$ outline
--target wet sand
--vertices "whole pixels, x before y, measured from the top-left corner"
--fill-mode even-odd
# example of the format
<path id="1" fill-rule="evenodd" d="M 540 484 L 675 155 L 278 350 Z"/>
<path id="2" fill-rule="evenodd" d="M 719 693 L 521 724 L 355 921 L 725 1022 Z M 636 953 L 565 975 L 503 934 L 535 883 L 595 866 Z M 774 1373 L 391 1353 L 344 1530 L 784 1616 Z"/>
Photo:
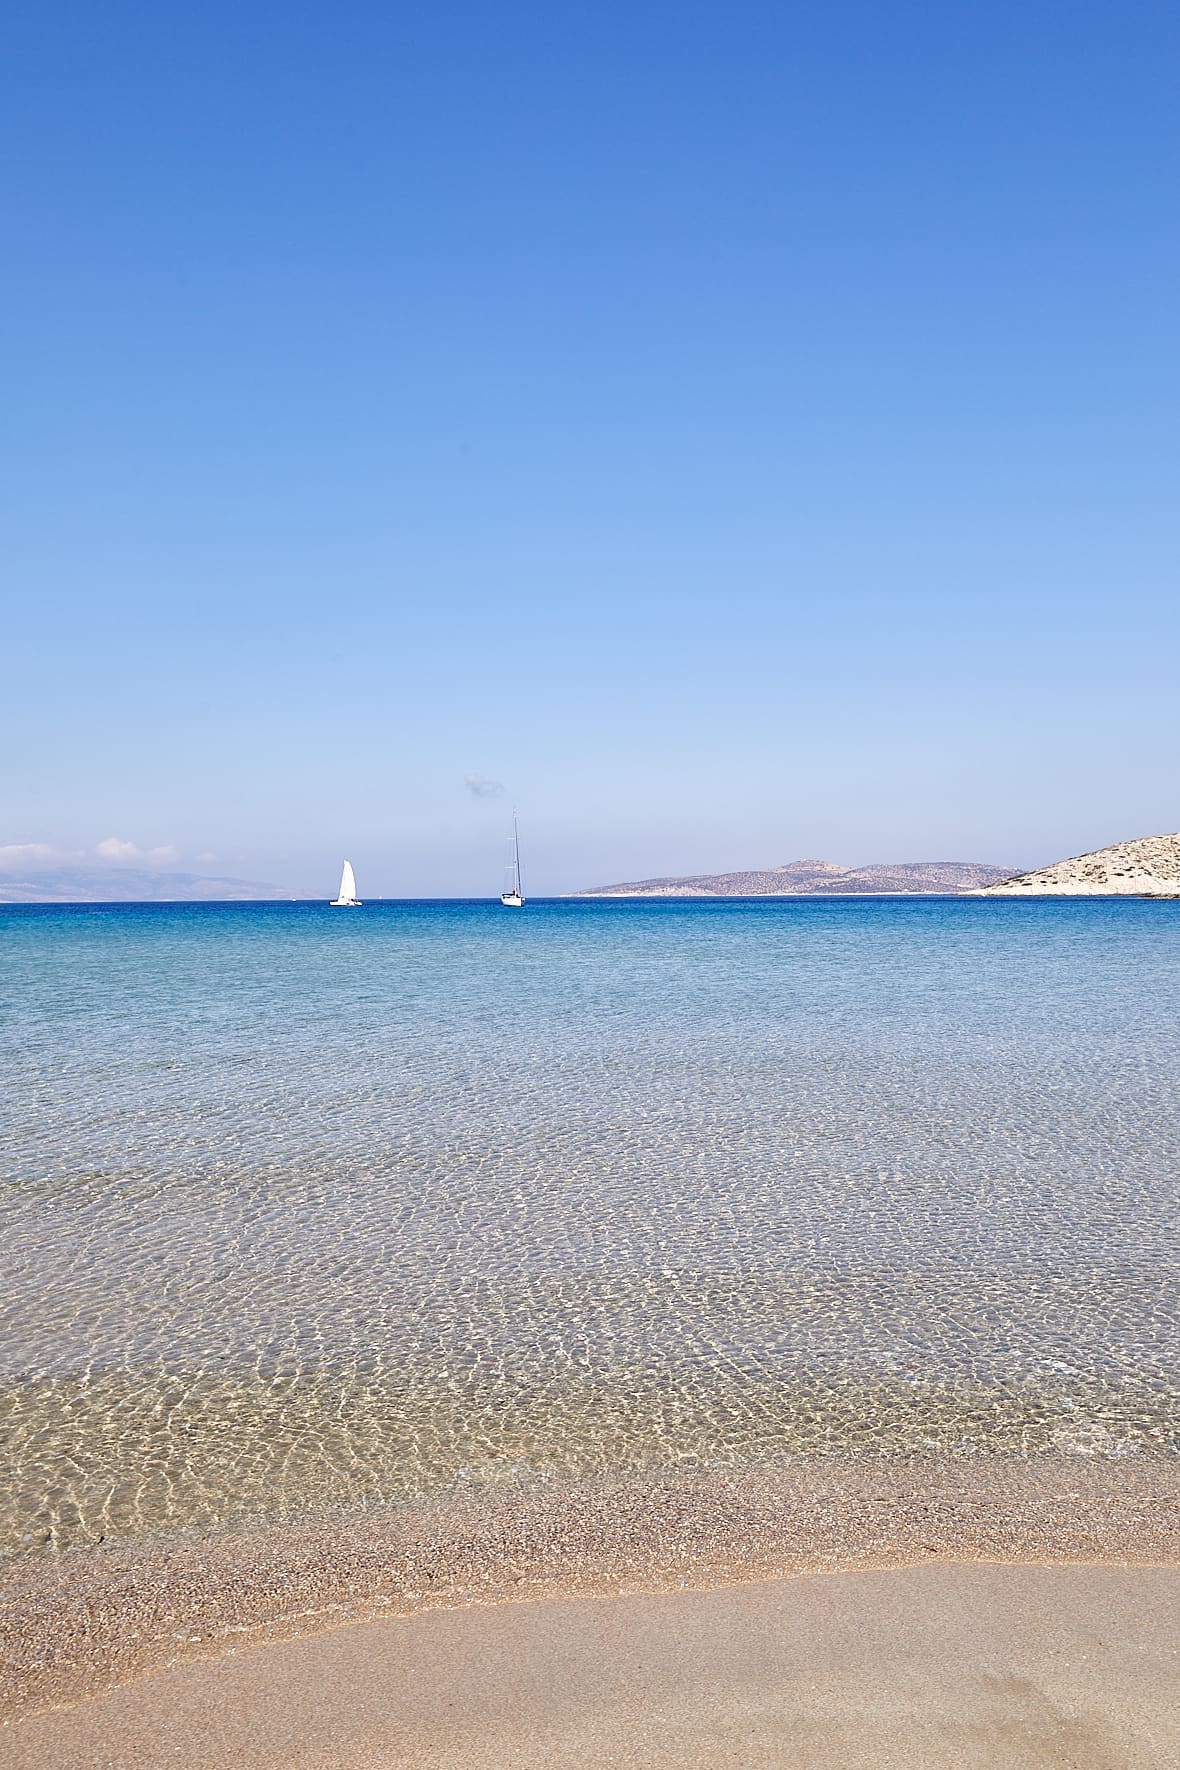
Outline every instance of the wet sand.
<path id="1" fill-rule="evenodd" d="M 1130 1653 L 1164 1593 L 1174 1607 L 1180 1566 L 1180 1458 L 842 1461 L 609 1483 L 511 1483 L 422 1505 L 240 1531 L 142 1539 L 22 1557 L 0 1573 L 0 1713 L 8 1753 L 56 1729 L 87 1728 L 86 1717 L 136 1712 L 143 1727 L 155 1689 L 164 1708 L 205 1701 L 220 1679 L 246 1676 L 245 1668 L 304 1666 L 295 1683 L 355 1641 L 448 1641 L 446 1611 L 458 1629 L 492 1630 L 486 1641 L 512 1640 L 546 1601 L 677 1596 L 743 1586 L 752 1629 L 758 1602 L 751 1583 L 803 1577 L 782 1591 L 835 1593 L 845 1587 L 806 1578 L 943 1563 L 1053 1567 L 1076 1577 L 1105 1563 L 1142 1570 L 1118 1574 L 1126 1598 L 1108 1628 L 1097 1597 L 1087 1613 L 1113 1652 Z M 390 1678 L 357 1662 L 358 1713 L 383 1702 Z M 263 1714 L 265 1700 L 243 1685 L 230 1706 L 243 1727 Z M 857 1586 L 885 1617 L 908 1581 Z M 1003 1622 L 1004 1586 L 992 1597 L 994 1640 L 1027 1622 Z M 367 1636 L 353 1625 L 407 1618 L 401 1634 Z M 347 1693 L 327 1706 L 348 1739 Z M 617 1614 L 565 1607 L 553 1612 L 565 1629 L 577 1615 Z M 69 1722 L 43 1713 L 91 1699 Z M 801 1641 L 807 1631 L 785 1625 L 774 1638 Z M 151 1763 L 133 1754 L 78 1762 Z M 318 1762 L 348 1762 L 325 1743 Z M 266 1745 L 274 1763 L 304 1761 Z M 913 1630 L 926 1627 L 920 1602 L 909 1617 Z M 737 1690 L 746 1675 L 735 1662 L 730 1680 Z M 290 1642 L 291 1659 L 266 1657 Z"/>
<path id="2" fill-rule="evenodd" d="M 7 1770 L 177 1766 L 177 1770 L 334 1766 L 346 1770 L 500 1770 L 522 1766 L 782 1766 L 797 1770 L 1068 1770 L 1169 1770 L 1180 1763 L 1180 1570 L 1016 1567 L 975 1564 L 811 1576 L 721 1590 L 486 1606 L 353 1625 L 307 1639 L 242 1648 L 212 1661 L 174 1667 L 72 1708 L 48 1712 L 0 1733 L 0 1764 Z"/>

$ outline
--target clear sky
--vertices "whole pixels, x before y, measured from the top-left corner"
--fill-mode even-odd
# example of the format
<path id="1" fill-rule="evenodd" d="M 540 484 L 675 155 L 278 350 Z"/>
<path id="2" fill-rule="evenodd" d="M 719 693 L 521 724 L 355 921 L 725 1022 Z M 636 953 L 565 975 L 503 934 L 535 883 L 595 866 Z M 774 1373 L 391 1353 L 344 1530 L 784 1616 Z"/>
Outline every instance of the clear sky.
<path id="1" fill-rule="evenodd" d="M 1180 462 L 1180 7 L 1167 3 L 1000 0 L 563 4 L 88 4 L 11 8 L 0 71 L 3 627 L 2 845 L 40 844 L 57 855 L 163 849 L 167 864 L 320 891 L 351 854 L 365 895 L 498 890 L 507 814 L 519 802 L 529 887 L 538 894 L 640 875 L 772 864 L 807 854 L 848 861 L 972 858 L 1022 866 L 1180 824 L 1177 491 Z"/>

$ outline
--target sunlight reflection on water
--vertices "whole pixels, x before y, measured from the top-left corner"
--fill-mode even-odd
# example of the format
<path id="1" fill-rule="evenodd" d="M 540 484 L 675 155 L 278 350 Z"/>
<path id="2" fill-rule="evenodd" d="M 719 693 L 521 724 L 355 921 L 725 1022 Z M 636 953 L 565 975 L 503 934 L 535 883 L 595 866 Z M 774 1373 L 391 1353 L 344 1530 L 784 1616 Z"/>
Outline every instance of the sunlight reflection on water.
<path id="1" fill-rule="evenodd" d="M 908 900 L 692 902 L 535 904 L 518 916 L 480 905 L 374 905 L 345 917 L 314 905 L 0 909 L 4 1062 L 0 1420 L 9 1472 L 0 1495 L 0 1541 L 14 1549 L 206 1520 L 273 1516 L 441 1490 L 450 1484 L 823 1454 L 1168 1453 L 1180 1448 L 1175 1267 L 1180 1156 L 1180 906 L 1132 903 Z"/>

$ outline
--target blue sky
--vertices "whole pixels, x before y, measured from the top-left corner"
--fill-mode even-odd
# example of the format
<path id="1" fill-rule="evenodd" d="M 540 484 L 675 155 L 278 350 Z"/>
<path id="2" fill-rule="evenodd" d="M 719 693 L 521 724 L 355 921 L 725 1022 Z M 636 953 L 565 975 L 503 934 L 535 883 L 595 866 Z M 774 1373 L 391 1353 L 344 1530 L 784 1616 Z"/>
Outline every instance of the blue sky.
<path id="1" fill-rule="evenodd" d="M 4 761 L 0 844 L 140 860 L 320 890 L 348 852 L 369 895 L 497 890 L 507 812 L 518 801 L 532 890 L 819 856 L 844 860 L 974 858 L 1021 865 L 1180 825 L 1176 488 L 1180 402 L 1180 12 L 1172 4 L 740 4 L 130 7 L 26 7 L 9 19 L 0 94 L 5 274 L 1 280 Z"/>

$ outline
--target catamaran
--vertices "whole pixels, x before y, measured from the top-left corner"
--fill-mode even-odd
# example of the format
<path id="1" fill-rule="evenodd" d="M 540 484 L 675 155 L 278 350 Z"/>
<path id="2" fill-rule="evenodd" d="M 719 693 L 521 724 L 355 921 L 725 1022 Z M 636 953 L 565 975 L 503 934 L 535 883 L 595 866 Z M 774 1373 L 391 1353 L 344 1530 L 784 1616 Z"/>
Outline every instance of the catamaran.
<path id="1" fill-rule="evenodd" d="M 523 907 L 525 899 L 522 891 L 517 820 L 514 811 L 511 844 L 510 880 L 509 888 L 501 894 L 500 903 L 506 907 Z"/>
<path id="2" fill-rule="evenodd" d="M 356 883 L 352 863 L 346 859 L 343 864 L 339 894 L 336 900 L 331 900 L 330 907 L 362 907 L 362 902 L 356 894 Z"/>

